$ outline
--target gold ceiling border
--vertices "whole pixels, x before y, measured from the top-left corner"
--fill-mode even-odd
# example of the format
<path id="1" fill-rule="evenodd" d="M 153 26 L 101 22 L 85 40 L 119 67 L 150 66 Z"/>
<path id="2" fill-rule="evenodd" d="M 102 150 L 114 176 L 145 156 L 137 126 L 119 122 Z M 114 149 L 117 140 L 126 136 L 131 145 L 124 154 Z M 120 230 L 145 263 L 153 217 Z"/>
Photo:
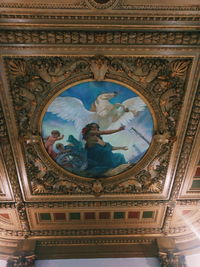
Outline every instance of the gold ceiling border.
<path id="1" fill-rule="evenodd" d="M 182 5 L 162 5 L 157 4 L 151 5 L 139 4 L 127 5 L 115 0 L 86 0 L 84 1 L 80 1 L 75 3 L 74 4 L 72 0 L 71 3 L 67 3 L 64 1 L 60 1 L 60 3 L 50 3 L 46 1 L 33 3 L 27 2 L 22 2 L 20 3 L 16 1 L 3 1 L 0 3 L 0 7 L 3 8 L 27 8 L 32 9 L 36 8 L 45 9 L 67 9 L 71 10 L 76 9 L 88 9 L 86 3 L 89 2 L 91 8 L 96 6 L 97 8 L 102 5 L 105 6 L 102 8 L 115 4 L 115 2 L 119 3 L 116 9 L 122 10 L 143 10 L 148 11 L 148 10 L 152 11 L 154 10 L 175 11 L 199 11 L 200 8 L 199 5 L 192 4 Z"/>

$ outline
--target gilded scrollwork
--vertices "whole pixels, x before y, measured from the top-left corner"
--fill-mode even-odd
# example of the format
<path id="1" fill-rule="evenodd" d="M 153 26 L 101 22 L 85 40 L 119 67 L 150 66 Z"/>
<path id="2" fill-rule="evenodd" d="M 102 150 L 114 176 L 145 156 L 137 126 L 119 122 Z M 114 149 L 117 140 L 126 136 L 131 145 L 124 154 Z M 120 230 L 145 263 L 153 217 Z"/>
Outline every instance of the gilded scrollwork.
<path id="1" fill-rule="evenodd" d="M 32 143 L 25 146 L 27 158 L 26 159 L 26 167 L 28 175 L 29 176 L 32 190 L 32 193 L 36 195 L 45 193 L 48 194 L 78 194 L 87 192 L 89 194 L 91 187 L 86 184 L 81 184 L 76 182 L 69 178 L 59 174 L 51 169 L 48 164 L 43 161 L 35 148 Z"/>
<path id="2" fill-rule="evenodd" d="M 32 267 L 34 266 L 34 262 L 36 258 L 36 256 L 34 254 L 30 255 L 23 255 L 23 252 L 22 255 L 17 255 L 13 256 L 8 259 L 7 264 L 6 266 L 9 267 Z"/>
<path id="3" fill-rule="evenodd" d="M 182 255 L 178 255 L 173 252 L 169 251 L 171 252 L 160 252 L 159 254 L 159 258 L 161 265 L 161 267 L 185 267 L 187 266 L 185 261 L 185 257 Z"/>
<path id="4" fill-rule="evenodd" d="M 176 141 L 176 126 L 184 95 L 184 87 L 191 61 L 190 59 L 156 58 L 130 57 L 117 58 L 98 56 L 92 57 L 61 57 L 11 58 L 7 57 L 5 60 L 10 80 L 10 85 L 19 131 L 26 145 L 25 149 L 26 167 L 33 194 L 91 194 L 98 195 L 112 193 L 161 193 L 163 188 L 169 161 L 170 152 L 174 141 Z M 159 126 L 155 131 L 153 141 L 157 144 L 157 148 L 154 154 L 139 171 L 127 176 L 126 179 L 115 181 L 109 181 L 90 179 L 83 181 L 64 174 L 49 163 L 46 162 L 44 155 L 40 147 L 41 145 L 38 130 L 33 122 L 39 120 L 40 112 L 47 101 L 73 78 L 82 77 L 92 78 L 97 81 L 108 79 L 113 76 L 121 81 L 125 80 L 136 85 L 141 90 L 140 94 L 146 95 L 150 103 L 154 103 L 153 109 L 159 114 Z"/>
<path id="5" fill-rule="evenodd" d="M 197 88 L 195 100 L 193 105 L 188 126 L 185 137 L 179 162 L 178 168 L 172 190 L 172 195 L 173 199 L 175 199 L 179 193 L 179 190 L 184 176 L 184 172 L 188 163 L 188 162 L 193 144 L 195 135 L 197 131 L 199 125 L 200 119 L 200 83 L 199 83 Z"/>
<path id="6" fill-rule="evenodd" d="M 48 170 L 48 167 L 42 162 L 33 146 L 30 144 L 25 147 L 26 151 L 27 159 L 26 164 L 27 172 L 30 178 L 30 181 L 32 186 L 32 190 L 34 194 L 43 193 L 47 193 L 52 187 L 52 186 L 58 178 L 56 174 L 50 170 Z"/>
<path id="7" fill-rule="evenodd" d="M 2 146 L 3 144 L 7 143 L 8 135 L 6 124 L 4 115 L 3 110 L 1 103 L 0 104 L 0 142 Z"/>
<path id="8" fill-rule="evenodd" d="M 164 130 L 170 133 L 171 137 L 175 138 L 176 132 L 176 125 L 178 118 L 183 99 L 184 91 L 184 84 L 186 77 L 187 71 L 191 62 L 191 61 L 187 59 L 175 60 L 158 59 L 140 58 L 131 58 L 127 59 L 113 59 L 110 63 L 111 66 L 110 71 L 115 73 L 119 73 L 123 75 L 126 73 L 126 75 L 142 86 L 155 100 L 158 103 L 162 113 L 166 121 L 167 128 Z"/>
<path id="9" fill-rule="evenodd" d="M 78 60 L 63 59 L 57 57 L 53 58 L 29 58 L 7 59 L 6 61 L 7 63 L 8 73 L 10 80 L 11 92 L 13 97 L 13 101 L 17 119 L 19 125 L 19 129 L 20 135 L 27 135 L 27 129 L 30 130 L 30 126 L 31 120 L 36 109 L 41 102 L 52 89 L 57 84 L 67 79 L 73 73 L 78 73 L 82 71 L 86 71 L 89 66 L 88 62 L 82 59 Z"/>
<path id="10" fill-rule="evenodd" d="M 160 148 L 159 152 L 147 166 L 139 172 L 133 176 L 128 177 L 128 178 L 121 181 L 121 182 L 110 184 L 105 186 L 105 191 L 106 193 L 110 192 L 121 193 L 161 193 L 164 183 L 169 159 L 170 147 L 168 144 L 163 144 Z"/>

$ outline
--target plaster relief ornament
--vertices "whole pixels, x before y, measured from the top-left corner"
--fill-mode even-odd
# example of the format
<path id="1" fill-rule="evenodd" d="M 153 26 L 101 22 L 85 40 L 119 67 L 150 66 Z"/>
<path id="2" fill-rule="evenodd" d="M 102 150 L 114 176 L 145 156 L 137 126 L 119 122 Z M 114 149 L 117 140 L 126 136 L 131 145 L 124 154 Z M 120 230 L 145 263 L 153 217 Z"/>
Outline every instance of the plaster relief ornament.
<path id="1" fill-rule="evenodd" d="M 91 61 L 90 68 L 94 76 L 94 79 L 97 81 L 103 81 L 105 77 L 105 75 L 108 70 L 108 65 L 107 65 L 108 63 L 106 59 L 102 58 L 96 58 Z"/>
<path id="2" fill-rule="evenodd" d="M 148 107 L 142 98 L 132 90 L 120 84 L 108 81 L 88 81 L 71 87 L 65 90 L 56 97 L 47 107 L 46 112 L 43 117 L 41 128 L 44 147 L 49 157 L 67 172 L 79 177 L 90 178 L 96 179 L 110 177 L 120 174 L 136 165 L 145 154 L 149 147 L 152 139 L 153 129 L 153 120 Z"/>
<path id="3" fill-rule="evenodd" d="M 117 0 L 85 0 L 85 1 L 88 6 L 88 7 L 98 9 L 103 9 L 114 8 L 114 6 L 116 6 L 119 1 Z"/>

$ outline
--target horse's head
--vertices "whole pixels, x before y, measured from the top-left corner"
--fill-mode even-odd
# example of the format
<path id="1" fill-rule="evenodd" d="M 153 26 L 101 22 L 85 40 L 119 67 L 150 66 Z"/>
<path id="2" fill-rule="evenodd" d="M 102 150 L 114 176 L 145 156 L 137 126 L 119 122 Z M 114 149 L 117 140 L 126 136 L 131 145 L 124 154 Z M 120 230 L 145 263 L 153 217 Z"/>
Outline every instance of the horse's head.
<path id="1" fill-rule="evenodd" d="M 112 98 L 117 96 L 118 93 L 116 92 L 112 92 L 110 93 L 106 93 L 100 94 L 97 98 L 99 101 L 104 100 L 108 100 L 112 99 Z"/>
<path id="2" fill-rule="evenodd" d="M 116 92 L 113 92 L 109 93 L 103 93 L 98 96 L 95 101 L 91 106 L 90 112 L 91 111 L 96 112 L 96 111 L 100 114 L 106 114 L 113 108 L 113 104 L 110 103 L 109 100 L 112 99 L 112 98 L 117 96 L 117 94 Z"/>

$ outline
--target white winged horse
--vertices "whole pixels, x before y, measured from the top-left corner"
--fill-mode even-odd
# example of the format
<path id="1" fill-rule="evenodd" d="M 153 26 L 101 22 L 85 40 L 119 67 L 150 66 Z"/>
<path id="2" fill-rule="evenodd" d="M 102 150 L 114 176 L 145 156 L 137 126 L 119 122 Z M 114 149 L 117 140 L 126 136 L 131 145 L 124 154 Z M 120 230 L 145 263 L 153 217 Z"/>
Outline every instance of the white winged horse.
<path id="1" fill-rule="evenodd" d="M 52 102 L 48 108 L 47 112 L 50 112 L 65 120 L 72 121 L 77 131 L 77 132 L 81 133 L 82 128 L 84 128 L 86 124 L 90 123 L 95 122 L 100 125 L 100 129 L 112 129 L 120 127 L 122 125 L 127 126 L 130 121 L 141 111 L 145 109 L 146 105 L 140 97 L 134 97 L 124 101 L 123 103 L 119 103 L 113 104 L 109 101 L 113 98 L 117 96 L 116 91 L 111 93 L 103 93 L 98 96 L 91 106 L 90 110 L 86 109 L 83 103 L 80 99 L 73 97 L 58 97 Z"/>

